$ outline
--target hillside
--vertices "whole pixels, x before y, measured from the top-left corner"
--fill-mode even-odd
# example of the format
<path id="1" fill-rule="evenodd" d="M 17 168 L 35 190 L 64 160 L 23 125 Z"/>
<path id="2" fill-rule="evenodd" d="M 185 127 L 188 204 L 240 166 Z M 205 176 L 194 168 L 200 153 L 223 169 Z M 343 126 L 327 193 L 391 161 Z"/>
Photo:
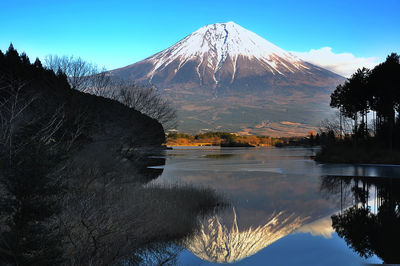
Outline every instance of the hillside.
<path id="1" fill-rule="evenodd" d="M 71 89 L 63 73 L 56 74 L 52 71 L 43 68 L 39 60 L 31 64 L 25 54 L 20 55 L 11 47 L 6 55 L 0 54 L 0 78 L 1 97 L 6 104 L 2 106 L 2 118 L 12 115 L 7 105 L 16 99 L 16 109 L 24 110 L 13 120 L 18 119 L 17 127 L 13 129 L 20 142 L 24 141 L 41 127 L 45 126 L 48 121 L 53 121 L 50 126 L 56 128 L 51 137 L 53 142 L 69 146 L 75 151 L 73 157 L 78 165 L 89 165 L 104 164 L 108 165 L 108 171 L 120 171 L 121 179 L 125 176 L 138 182 L 142 175 L 135 175 L 135 173 L 146 171 L 148 165 L 158 165 L 164 163 L 154 159 L 148 159 L 148 154 L 154 149 L 159 149 L 165 140 L 164 131 L 160 123 L 116 101 L 92 95 Z M 124 158 L 128 160 L 131 156 L 135 159 L 123 162 Z M 159 173 L 155 173 L 151 178 L 156 178 Z M 55 126 L 59 122 L 59 127 Z"/>
<path id="2" fill-rule="evenodd" d="M 161 175 L 166 158 L 162 154 L 161 145 L 165 139 L 163 127 L 155 120 L 116 101 L 80 92 L 70 88 L 65 74 L 43 68 L 38 58 L 32 65 L 24 52 L 20 56 L 12 45 L 4 55 L 0 50 L 0 210 L 2 217 L 0 221 L 0 265 L 92 265 L 148 264 L 146 254 L 159 252 L 161 261 L 170 255 L 162 253 L 164 248 L 194 232 L 197 227 L 197 216 L 214 210 L 223 200 L 210 189 L 199 189 L 188 186 L 144 186 Z"/>
<path id="3" fill-rule="evenodd" d="M 144 60 L 128 66 L 110 71 L 112 76 L 146 85 L 153 84 L 173 102 L 178 109 L 179 131 L 194 133 L 203 130 L 264 134 L 273 136 L 282 135 L 303 135 L 318 125 L 321 120 L 330 114 L 329 95 L 344 78 L 332 72 L 304 61 L 255 34 L 232 22 L 207 25 L 189 35 L 174 45 Z"/>

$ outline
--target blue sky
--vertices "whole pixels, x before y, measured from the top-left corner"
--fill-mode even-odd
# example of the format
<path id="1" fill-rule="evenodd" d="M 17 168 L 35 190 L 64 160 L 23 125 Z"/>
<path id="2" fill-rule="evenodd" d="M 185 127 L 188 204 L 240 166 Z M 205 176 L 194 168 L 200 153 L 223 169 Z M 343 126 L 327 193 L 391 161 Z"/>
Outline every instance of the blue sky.
<path id="1" fill-rule="evenodd" d="M 68 1 L 38 0 L 34 1 L 12 0 L 2 0 L 0 5 L 1 9 L 0 22 L 0 49 L 5 51 L 11 41 L 19 51 L 25 51 L 29 56 L 43 58 L 46 54 L 74 55 L 110 69 L 124 66 L 136 62 L 170 46 L 182 38 L 206 24 L 233 21 L 286 50 L 309 53 L 311 49 L 318 51 L 324 47 L 329 47 L 331 53 L 352 55 L 355 60 L 362 58 L 375 62 L 382 61 L 389 52 L 400 52 L 400 1 L 316 1 L 312 0 L 296 1 L 264 1 L 258 0 L 236 1 L 199 0 L 185 1 L 172 0 L 166 1 L 106 1 L 102 0 L 80 1 L 72 0 Z M 314 57 L 322 57 L 317 53 Z"/>

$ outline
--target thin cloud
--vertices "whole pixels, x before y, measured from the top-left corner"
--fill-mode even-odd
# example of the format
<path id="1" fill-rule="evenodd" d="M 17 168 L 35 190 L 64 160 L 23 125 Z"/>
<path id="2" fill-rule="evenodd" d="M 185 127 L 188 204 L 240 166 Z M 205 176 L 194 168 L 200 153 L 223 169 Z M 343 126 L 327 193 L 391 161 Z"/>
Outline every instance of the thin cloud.
<path id="1" fill-rule="evenodd" d="M 323 47 L 319 49 L 312 49 L 308 52 L 290 52 L 303 60 L 322 67 L 332 71 L 345 77 L 349 77 L 359 68 L 365 67 L 370 69 L 378 64 L 376 57 L 357 57 L 350 53 L 333 53 L 331 47 Z"/>

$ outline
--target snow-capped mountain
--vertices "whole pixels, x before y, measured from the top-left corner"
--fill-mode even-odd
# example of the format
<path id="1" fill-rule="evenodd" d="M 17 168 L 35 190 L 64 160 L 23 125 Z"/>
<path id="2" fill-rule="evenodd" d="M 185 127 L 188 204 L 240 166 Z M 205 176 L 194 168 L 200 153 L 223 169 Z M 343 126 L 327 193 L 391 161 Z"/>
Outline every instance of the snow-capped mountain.
<path id="1" fill-rule="evenodd" d="M 200 230 L 186 239 L 183 244 L 188 250 L 198 257 L 206 261 L 217 263 L 232 263 L 237 262 L 247 257 L 252 256 L 271 244 L 288 235 L 301 226 L 308 219 L 303 217 L 298 217 L 294 214 L 287 214 L 283 212 L 278 213 L 274 213 L 266 219 L 265 224 L 255 227 L 240 229 L 238 224 L 235 210 L 233 209 L 234 216 L 233 225 L 228 228 L 221 216 L 215 215 L 210 217 L 206 220 L 200 220 Z"/>
<path id="2" fill-rule="evenodd" d="M 254 60 L 259 66 L 259 70 L 264 71 L 268 71 L 274 74 L 283 74 L 286 72 L 292 72 L 310 69 L 303 62 L 292 54 L 288 53 L 257 35 L 232 22 L 209 25 L 201 28 L 171 47 L 147 59 L 148 61 L 153 63 L 154 67 L 146 76 L 151 80 L 158 71 L 163 71 L 170 65 L 178 65 L 173 72 L 179 72 L 188 62 L 196 62 L 195 69 L 200 83 L 203 81 L 205 73 L 211 74 L 212 82 L 218 83 L 224 72 L 229 72 L 230 76 L 230 83 L 234 81 L 237 70 L 243 61 L 248 60 Z"/>
<path id="3" fill-rule="evenodd" d="M 157 86 L 177 104 L 182 122 L 180 128 L 186 131 L 195 131 L 202 128 L 239 131 L 237 130 L 266 124 L 276 121 L 274 105 L 281 103 L 282 108 L 287 101 L 298 100 L 303 103 L 305 98 L 318 97 L 323 93 L 326 97 L 343 78 L 336 74 L 322 68 L 303 61 L 294 55 L 269 42 L 256 34 L 232 22 L 207 25 L 199 29 L 172 46 L 139 62 L 110 72 L 114 76 L 144 84 L 151 84 Z M 218 113 L 228 114 L 228 110 L 218 110 L 212 106 L 221 107 L 227 104 L 231 107 L 234 102 L 237 107 L 245 105 L 249 108 L 261 108 L 260 104 L 271 110 L 262 117 L 249 121 L 245 119 L 232 124 Z M 196 108 L 214 114 L 203 118 L 196 114 L 191 114 Z M 279 121 L 294 123 L 305 122 L 287 118 Z M 270 102 L 270 106 L 265 106 L 265 102 Z"/>

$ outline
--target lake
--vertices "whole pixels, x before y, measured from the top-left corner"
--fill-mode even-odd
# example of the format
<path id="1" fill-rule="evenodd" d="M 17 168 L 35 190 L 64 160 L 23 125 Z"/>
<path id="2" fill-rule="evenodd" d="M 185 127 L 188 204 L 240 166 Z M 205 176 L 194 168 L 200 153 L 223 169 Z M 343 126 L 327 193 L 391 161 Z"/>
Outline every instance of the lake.
<path id="1" fill-rule="evenodd" d="M 385 233 L 385 228 L 400 228 L 396 214 L 396 205 L 398 210 L 399 187 L 396 177 L 400 177 L 400 167 L 396 166 L 353 165 L 339 164 L 320 164 L 310 159 L 318 149 L 312 148 L 230 148 L 208 147 L 176 147 L 165 152 L 166 162 L 164 166 L 157 166 L 153 168 L 164 168 L 162 175 L 152 183 L 161 184 L 191 184 L 196 186 L 213 188 L 227 199 L 231 206 L 221 210 L 216 210 L 212 216 L 200 218 L 201 230 L 184 242 L 184 250 L 178 255 L 177 264 L 182 265 L 205 265 L 223 263 L 231 263 L 239 265 L 355 265 L 367 263 L 398 262 L 400 256 L 396 254 L 397 246 L 381 244 L 391 242 L 391 232 Z M 394 211 L 393 215 L 380 216 L 386 206 L 391 206 Z M 374 225 L 379 223 L 385 225 L 381 228 Z M 357 224 L 369 225 L 363 227 Z"/>

